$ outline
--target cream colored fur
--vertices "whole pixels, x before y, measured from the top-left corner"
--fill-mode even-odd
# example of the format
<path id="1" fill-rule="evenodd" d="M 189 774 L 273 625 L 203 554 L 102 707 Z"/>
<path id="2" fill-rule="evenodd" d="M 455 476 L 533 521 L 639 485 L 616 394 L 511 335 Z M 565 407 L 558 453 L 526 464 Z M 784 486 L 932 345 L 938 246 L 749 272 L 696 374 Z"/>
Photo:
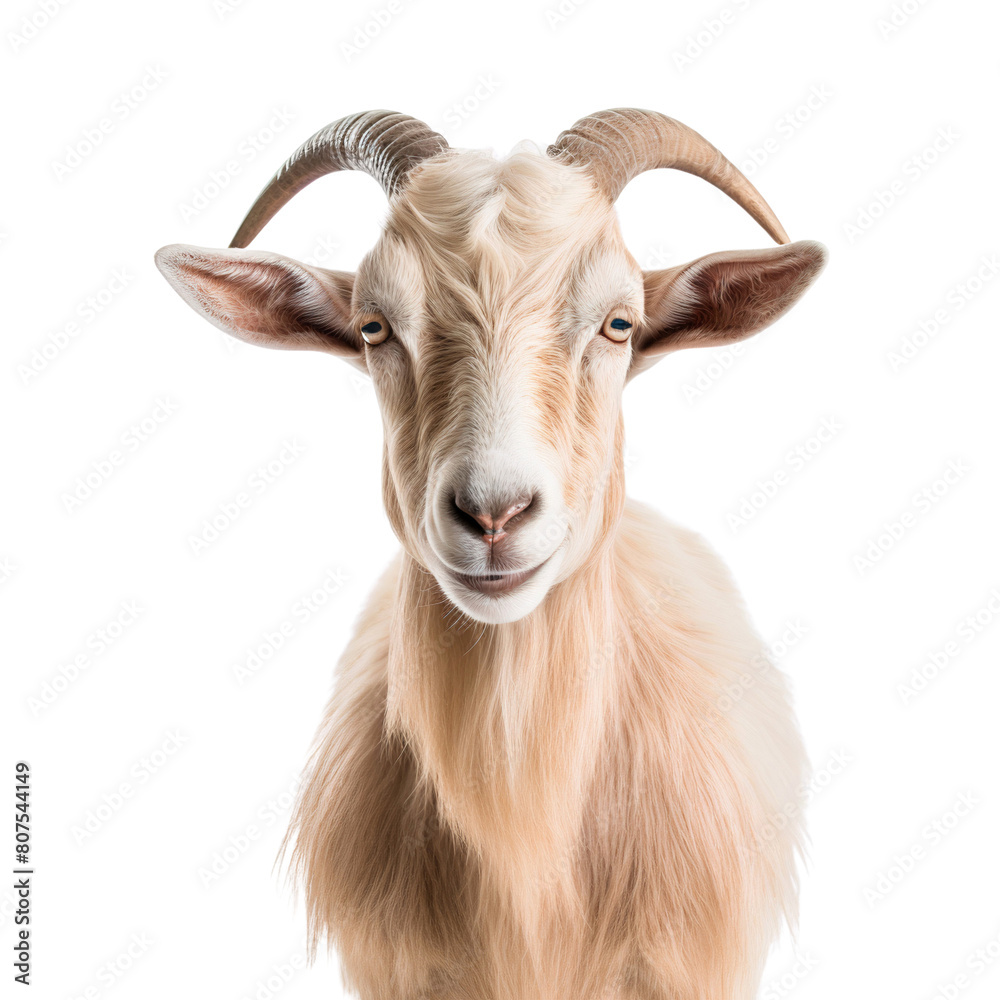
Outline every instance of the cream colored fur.
<path id="1" fill-rule="evenodd" d="M 631 350 L 597 333 L 610 309 L 643 318 L 643 275 L 621 240 L 613 209 L 583 173 L 525 148 L 500 164 L 484 153 L 448 153 L 422 164 L 393 204 L 383 236 L 357 273 L 352 307 L 383 312 L 394 337 L 364 353 L 385 420 L 385 507 L 404 550 L 379 584 L 344 655 L 290 832 L 290 859 L 306 899 L 314 944 L 327 938 L 339 948 L 349 985 L 367 1000 L 750 1000 L 783 916 L 792 917 L 804 757 L 782 677 L 768 664 L 725 569 L 699 539 L 624 496 L 621 390 L 635 369 Z M 438 500 L 459 473 L 489 484 L 520 476 L 544 487 L 546 507 L 510 541 L 523 566 L 545 565 L 521 592 L 497 600 L 462 591 L 450 571 L 475 569 L 480 554 L 457 542 Z"/>
<path id="2" fill-rule="evenodd" d="M 448 627 L 434 580 L 405 553 L 382 580 L 344 657 L 295 819 L 294 861 L 305 890 L 314 935 L 329 933 L 342 952 L 349 983 L 366 998 L 628 998 L 750 1000 L 782 915 L 794 912 L 794 852 L 797 842 L 804 760 L 781 677 L 765 661 L 727 574 L 701 541 L 638 504 L 627 504 L 619 530 L 594 565 L 554 587 L 529 618 L 477 632 Z"/>

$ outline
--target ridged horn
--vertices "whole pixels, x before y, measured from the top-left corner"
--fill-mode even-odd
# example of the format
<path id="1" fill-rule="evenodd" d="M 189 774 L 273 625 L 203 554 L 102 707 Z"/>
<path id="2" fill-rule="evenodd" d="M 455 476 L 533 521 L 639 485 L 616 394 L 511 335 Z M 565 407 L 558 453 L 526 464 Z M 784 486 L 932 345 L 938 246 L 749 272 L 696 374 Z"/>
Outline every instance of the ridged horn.
<path id="1" fill-rule="evenodd" d="M 699 176 L 721 190 L 751 215 L 777 243 L 789 243 L 789 238 L 772 210 L 751 182 L 721 152 L 698 133 L 684 124 L 657 112 L 631 108 L 620 108 L 601 111 L 580 119 L 568 130 L 561 133 L 547 151 L 548 155 L 566 162 L 586 167 L 600 188 L 614 201 L 629 182 L 640 173 L 656 168 L 674 168 Z"/>
<path id="2" fill-rule="evenodd" d="M 409 116 L 386 110 L 376 110 L 347 116 L 328 125 L 314 134 L 287 160 L 261 191 L 230 244 L 231 248 L 245 248 L 277 212 L 296 194 L 317 178 L 341 170 L 361 170 L 380 182 L 388 197 L 395 195 L 404 187 L 408 174 L 418 163 L 449 148 L 447 141 L 423 122 Z"/>

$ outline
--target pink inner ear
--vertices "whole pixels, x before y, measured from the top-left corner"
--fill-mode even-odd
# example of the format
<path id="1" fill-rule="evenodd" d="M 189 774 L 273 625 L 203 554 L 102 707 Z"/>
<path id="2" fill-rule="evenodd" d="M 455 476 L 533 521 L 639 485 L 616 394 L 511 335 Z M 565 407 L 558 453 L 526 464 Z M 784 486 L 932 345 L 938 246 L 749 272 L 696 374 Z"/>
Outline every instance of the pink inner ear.
<path id="1" fill-rule="evenodd" d="M 214 322 L 238 338 L 271 348 L 324 350 L 356 360 L 362 353 L 360 339 L 354 335 L 349 323 L 353 276 L 345 273 L 321 271 L 275 254 L 243 251 L 211 251 L 189 246 L 162 249 L 157 263 L 182 296 Z"/>
<path id="2" fill-rule="evenodd" d="M 653 355 L 688 346 L 708 346 L 736 341 L 763 329 L 794 304 L 825 264 L 825 249 L 819 244 L 804 241 L 761 251 L 737 251 L 712 254 L 680 267 L 646 274 L 646 332 L 639 344 L 640 349 Z"/>
<path id="3" fill-rule="evenodd" d="M 219 250 L 176 244 L 163 247 L 156 254 L 157 266 L 181 297 L 212 323 L 240 339 L 256 345 L 279 349 L 316 350 L 336 354 L 365 369 L 365 356 L 360 336 L 353 331 L 350 322 L 354 274 L 313 267 L 274 253 L 238 249 Z"/>
<path id="4" fill-rule="evenodd" d="M 190 286 L 204 309 L 229 328 L 260 340 L 271 339 L 288 340 L 303 332 L 303 327 L 290 307 L 290 297 L 282 291 L 279 280 L 264 273 L 258 273 L 256 268 L 232 267 L 227 274 L 221 274 L 188 263 L 181 268 L 190 276 Z M 291 275 L 285 275 L 289 281 L 294 281 Z"/>

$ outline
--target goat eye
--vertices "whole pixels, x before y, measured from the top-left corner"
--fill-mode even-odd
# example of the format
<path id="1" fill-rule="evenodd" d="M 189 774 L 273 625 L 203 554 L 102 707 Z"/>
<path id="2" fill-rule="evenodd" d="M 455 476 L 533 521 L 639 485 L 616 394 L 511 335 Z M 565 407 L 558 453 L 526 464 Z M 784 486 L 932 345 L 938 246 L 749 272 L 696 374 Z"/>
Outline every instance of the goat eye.
<path id="1" fill-rule="evenodd" d="M 630 335 L 633 325 L 631 321 L 619 315 L 611 314 L 606 319 L 603 325 L 602 334 L 612 341 L 621 343 L 627 341 Z"/>
<path id="2" fill-rule="evenodd" d="M 364 341 L 371 346 L 379 345 L 391 335 L 391 328 L 384 316 L 378 313 L 364 313 L 359 320 L 359 332 Z"/>

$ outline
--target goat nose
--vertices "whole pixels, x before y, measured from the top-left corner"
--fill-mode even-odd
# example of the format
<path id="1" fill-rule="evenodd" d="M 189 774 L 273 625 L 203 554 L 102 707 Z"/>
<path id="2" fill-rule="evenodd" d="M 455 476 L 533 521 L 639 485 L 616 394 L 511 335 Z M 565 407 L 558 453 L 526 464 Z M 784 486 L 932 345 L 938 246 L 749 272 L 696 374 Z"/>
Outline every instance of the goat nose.
<path id="1" fill-rule="evenodd" d="M 491 546 L 506 535 L 505 526 L 520 515 L 523 519 L 534 503 L 534 495 L 528 494 L 487 505 L 481 505 L 459 492 L 454 496 L 454 506 L 461 520 L 471 529 L 482 535 L 484 541 Z"/>

